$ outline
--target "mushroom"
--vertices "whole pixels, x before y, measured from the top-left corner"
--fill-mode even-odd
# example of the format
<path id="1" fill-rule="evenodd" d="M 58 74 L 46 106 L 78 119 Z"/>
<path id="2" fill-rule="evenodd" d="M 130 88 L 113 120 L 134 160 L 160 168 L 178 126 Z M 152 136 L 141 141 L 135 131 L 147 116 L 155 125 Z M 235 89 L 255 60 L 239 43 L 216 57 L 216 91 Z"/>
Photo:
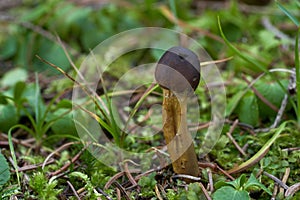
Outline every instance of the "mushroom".
<path id="1" fill-rule="evenodd" d="M 163 121 L 163 132 L 169 154 L 171 159 L 174 172 L 178 174 L 184 174 L 194 176 L 199 176 L 199 171 L 198 164 L 192 137 L 187 128 L 187 98 L 192 94 L 199 84 L 200 76 L 200 63 L 196 54 L 190 50 L 179 46 L 171 48 L 164 53 L 158 62 L 155 71 L 155 78 L 157 82 L 163 90 L 163 103 L 162 107 Z"/>

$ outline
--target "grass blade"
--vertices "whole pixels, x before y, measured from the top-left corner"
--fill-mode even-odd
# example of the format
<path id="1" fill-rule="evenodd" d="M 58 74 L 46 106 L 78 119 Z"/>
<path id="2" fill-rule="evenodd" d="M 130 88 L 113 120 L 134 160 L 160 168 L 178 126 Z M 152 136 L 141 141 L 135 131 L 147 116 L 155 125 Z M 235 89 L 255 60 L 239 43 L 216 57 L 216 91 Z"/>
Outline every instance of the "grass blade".
<path id="1" fill-rule="evenodd" d="M 124 132 L 125 132 L 128 126 L 130 121 L 136 113 L 147 96 L 148 96 L 155 90 L 160 86 L 157 83 L 156 85 L 152 84 L 144 93 L 140 99 L 138 101 L 130 114 L 129 118 L 127 120 L 124 128 Z"/>
<path id="2" fill-rule="evenodd" d="M 169 4 L 174 17 L 175 17 L 175 22 L 178 28 L 178 19 L 177 14 L 176 5 L 174 0 L 169 0 Z"/>
<path id="3" fill-rule="evenodd" d="M 296 79 L 296 91 L 298 91 L 297 94 L 297 121 L 299 125 L 300 123 L 300 91 L 300 71 L 299 54 L 299 35 L 300 29 L 298 28 L 296 36 L 295 45 L 295 63 Z"/>
<path id="4" fill-rule="evenodd" d="M 110 126 L 112 130 L 112 132 L 111 133 L 115 141 L 118 146 L 122 146 L 123 145 L 122 135 L 121 131 L 117 123 L 116 122 L 114 114 L 112 107 L 111 99 L 109 98 L 107 89 L 104 83 L 103 74 L 102 70 L 100 73 L 100 81 L 103 83 L 102 86 L 104 92 L 104 96 L 106 100 L 108 109 L 108 118 L 110 118 L 110 120 L 107 120 L 107 122 Z M 98 63 L 93 51 L 90 52 L 93 57 L 94 60 L 97 65 L 97 69 L 100 70 L 101 68 Z M 96 96 L 98 97 L 97 93 Z"/>
<path id="5" fill-rule="evenodd" d="M 15 170 L 17 178 L 17 181 L 20 188 L 21 188 L 20 180 L 20 176 L 19 174 L 17 162 L 16 155 L 15 153 L 13 144 L 12 139 L 12 130 L 20 126 L 18 125 L 14 125 L 16 126 L 11 127 L 8 132 L 8 138 L 9 146 L 12 158 L 13 158 L 13 166 Z"/>
<path id="6" fill-rule="evenodd" d="M 224 33 L 221 26 L 220 18 L 218 16 L 218 25 L 220 32 L 221 35 L 226 44 L 230 49 L 234 51 L 235 55 L 236 54 L 244 60 L 250 63 L 258 69 L 264 72 L 268 73 L 268 70 L 263 66 L 258 63 L 252 59 L 244 55 L 234 46 L 229 42 Z"/>
<path id="7" fill-rule="evenodd" d="M 299 27 L 300 24 L 298 20 L 284 7 L 279 3 L 278 2 L 277 0 L 276 3 L 278 6 L 282 11 L 282 13 L 283 11 L 285 15 L 287 15 L 296 26 Z"/>
<path id="8" fill-rule="evenodd" d="M 288 121 L 284 121 L 286 122 L 282 123 L 273 135 L 258 152 L 249 159 L 243 163 L 238 166 L 231 169 L 232 170 L 227 171 L 228 174 L 236 173 L 240 172 L 252 166 L 261 160 L 268 152 L 270 147 L 280 135 L 280 133 L 282 133 L 285 128 Z"/>

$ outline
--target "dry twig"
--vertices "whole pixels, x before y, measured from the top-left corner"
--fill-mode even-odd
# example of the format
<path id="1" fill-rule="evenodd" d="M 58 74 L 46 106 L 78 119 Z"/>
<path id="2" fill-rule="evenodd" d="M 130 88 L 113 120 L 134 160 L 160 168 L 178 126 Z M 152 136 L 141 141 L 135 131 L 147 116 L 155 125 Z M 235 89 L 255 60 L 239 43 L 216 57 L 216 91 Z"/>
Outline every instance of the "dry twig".
<path id="1" fill-rule="evenodd" d="M 77 192 L 72 184 L 68 181 L 67 182 L 67 183 L 71 189 L 77 199 L 80 200 L 80 198 Z"/>
<path id="2" fill-rule="evenodd" d="M 55 159 L 50 159 L 52 160 L 48 160 L 45 164 L 45 162 L 40 164 L 32 165 L 27 165 L 19 168 L 18 171 L 21 172 L 32 170 L 36 169 L 45 165 L 49 165 L 55 163 Z M 15 172 L 15 170 L 12 171 Z"/>
<path id="3" fill-rule="evenodd" d="M 226 133 L 226 134 L 230 140 L 231 140 L 234 145 L 243 156 L 246 156 L 246 153 L 244 151 L 239 145 L 234 138 L 233 139 L 232 133 L 236 127 L 238 123 L 238 120 L 235 120 L 235 121 L 231 127 L 229 131 L 229 132 Z"/>
<path id="4" fill-rule="evenodd" d="M 112 198 L 106 193 L 101 189 L 100 188 L 96 188 L 96 190 L 100 193 L 108 200 L 112 200 Z"/>
<path id="5" fill-rule="evenodd" d="M 58 152 L 59 152 L 67 148 L 72 145 L 76 144 L 80 144 L 80 142 L 71 142 L 67 143 L 58 148 L 47 156 L 43 163 L 42 168 L 43 170 L 45 166 L 48 161 L 53 155 L 58 154 Z"/>
<path id="6" fill-rule="evenodd" d="M 290 168 L 288 168 L 290 167 L 286 168 L 284 175 L 282 179 L 282 181 L 285 185 L 286 183 L 290 173 Z M 281 187 L 279 193 L 284 194 L 284 189 L 282 188 Z"/>
<path id="7" fill-rule="evenodd" d="M 122 193 L 126 200 L 131 200 L 124 187 L 117 182 L 113 182 L 113 185 L 117 187 L 117 189 L 119 189 L 121 193 Z"/>
<path id="8" fill-rule="evenodd" d="M 208 193 L 206 189 L 202 183 L 201 182 L 197 182 L 199 185 L 205 196 L 207 200 L 211 200 L 211 198 Z"/>
<path id="9" fill-rule="evenodd" d="M 209 167 L 207 170 L 208 175 L 209 187 L 210 192 L 213 193 L 214 191 L 213 181 L 212 172 Z"/>
<path id="10" fill-rule="evenodd" d="M 54 172 L 50 173 L 50 177 L 55 176 L 63 172 L 69 168 L 71 164 L 75 163 L 80 157 L 83 152 L 85 151 L 88 146 L 85 146 L 84 148 L 79 151 L 79 153 L 78 153 L 72 158 L 70 162 L 65 164 L 63 167 L 58 170 Z"/>
<path id="11" fill-rule="evenodd" d="M 198 162 L 198 165 L 203 168 L 210 168 L 215 171 L 218 170 L 230 179 L 233 180 L 235 180 L 235 178 L 234 178 L 228 173 L 216 164 L 214 163 L 210 163 Z"/>
<path id="12" fill-rule="evenodd" d="M 285 189 L 288 189 L 289 187 L 279 179 L 273 175 L 268 173 L 264 171 L 263 174 L 267 176 L 273 180 L 280 186 Z"/>

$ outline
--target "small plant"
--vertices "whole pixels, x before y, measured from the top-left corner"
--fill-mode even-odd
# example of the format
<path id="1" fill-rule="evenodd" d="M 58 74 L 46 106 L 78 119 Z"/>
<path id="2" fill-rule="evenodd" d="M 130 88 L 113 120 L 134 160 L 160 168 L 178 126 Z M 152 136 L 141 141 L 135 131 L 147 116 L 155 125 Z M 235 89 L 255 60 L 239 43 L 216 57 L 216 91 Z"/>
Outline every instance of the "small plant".
<path id="1" fill-rule="evenodd" d="M 253 174 L 252 173 L 247 181 L 246 174 L 242 174 L 240 177 L 233 181 L 229 182 L 221 181 L 217 183 L 216 182 L 215 188 L 217 189 L 213 194 L 212 196 L 214 200 L 249 200 L 251 199 L 249 194 L 252 190 L 257 188 L 260 189 L 264 190 L 266 192 L 270 195 L 272 195 L 272 193 L 261 183 L 257 180 Z"/>
<path id="2" fill-rule="evenodd" d="M 42 173 L 40 172 L 38 172 L 34 174 L 29 182 L 29 186 L 33 189 L 39 199 L 44 199 L 55 200 L 57 199 L 57 195 L 61 193 L 62 191 L 62 189 L 57 189 L 58 182 L 55 180 L 51 180 L 53 179 L 48 180 L 46 176 Z"/>
<path id="3" fill-rule="evenodd" d="M 66 101 L 62 101 L 60 104 L 56 105 L 54 104 L 57 99 L 62 93 L 58 93 L 47 105 L 43 102 L 39 84 L 37 76 L 36 77 L 36 83 L 27 85 L 25 82 L 17 82 L 13 88 L 13 96 L 3 95 L 2 97 L 11 103 L 9 104 L 13 104 L 16 110 L 7 111 L 7 113 L 14 111 L 16 119 L 13 123 L 17 123 L 21 117 L 26 117 L 30 121 L 32 128 L 26 125 L 22 124 L 16 124 L 10 127 L 8 131 L 9 135 L 11 135 L 13 131 L 18 128 L 23 129 L 32 135 L 36 139 L 37 143 L 36 148 L 40 147 L 44 136 L 55 123 L 68 115 L 71 111 L 71 104 Z"/>
<path id="4" fill-rule="evenodd" d="M 148 176 L 144 176 L 140 179 L 138 183 L 141 187 L 141 196 L 144 197 L 151 197 L 155 195 L 155 193 L 153 189 L 157 183 L 157 181 L 155 179 L 156 173 L 152 173 Z"/>

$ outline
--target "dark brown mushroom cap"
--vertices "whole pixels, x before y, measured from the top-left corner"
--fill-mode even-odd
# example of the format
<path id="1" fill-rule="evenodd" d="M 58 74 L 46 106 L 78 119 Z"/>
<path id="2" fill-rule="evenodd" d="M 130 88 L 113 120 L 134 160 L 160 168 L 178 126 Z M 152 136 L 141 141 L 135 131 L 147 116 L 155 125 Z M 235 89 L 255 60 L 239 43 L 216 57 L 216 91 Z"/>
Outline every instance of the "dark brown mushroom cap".
<path id="1" fill-rule="evenodd" d="M 160 59 L 156 67 L 155 74 L 155 78 L 158 84 L 162 87 L 170 90 L 177 93 L 182 93 L 184 92 L 188 94 L 194 91 L 197 87 L 199 83 L 200 79 L 200 63 L 198 58 L 196 54 L 190 50 L 179 46 L 175 46 L 166 51 Z"/>

